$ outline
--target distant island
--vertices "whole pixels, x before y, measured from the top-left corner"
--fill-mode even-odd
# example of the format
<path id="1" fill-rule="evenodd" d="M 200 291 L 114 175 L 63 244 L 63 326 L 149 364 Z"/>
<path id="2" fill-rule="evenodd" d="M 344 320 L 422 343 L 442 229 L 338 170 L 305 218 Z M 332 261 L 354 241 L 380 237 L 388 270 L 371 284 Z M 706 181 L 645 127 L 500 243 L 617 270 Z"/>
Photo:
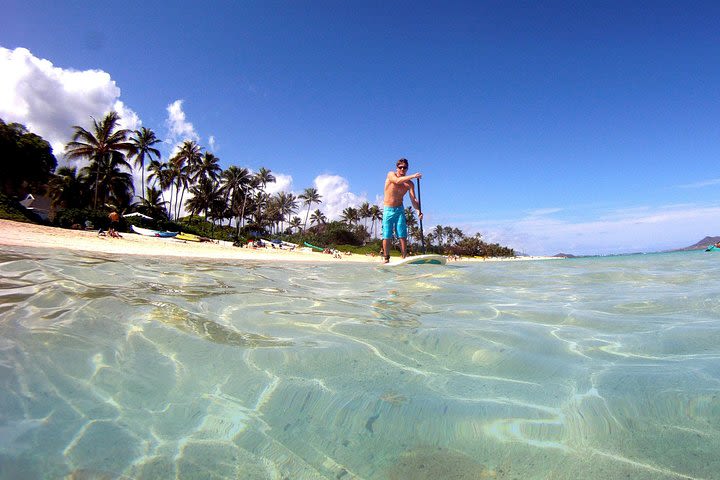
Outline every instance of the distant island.
<path id="1" fill-rule="evenodd" d="M 694 244 L 690 246 L 670 251 L 683 251 L 702 250 L 706 249 L 709 245 L 713 245 L 720 242 L 720 236 L 706 236 L 706 237 Z"/>

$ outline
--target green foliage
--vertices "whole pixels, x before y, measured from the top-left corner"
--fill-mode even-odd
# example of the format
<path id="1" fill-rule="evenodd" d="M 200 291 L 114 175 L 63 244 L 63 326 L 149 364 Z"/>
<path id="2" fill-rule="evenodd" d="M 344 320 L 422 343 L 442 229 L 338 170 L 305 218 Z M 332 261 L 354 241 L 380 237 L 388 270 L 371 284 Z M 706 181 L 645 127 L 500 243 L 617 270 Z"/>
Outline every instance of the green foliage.
<path id="1" fill-rule="evenodd" d="M 481 240 L 481 235 L 477 234 L 472 237 L 465 237 L 453 245 L 447 246 L 445 250 L 449 254 L 464 256 L 502 257 L 507 257 L 516 256 L 513 249 L 501 246 L 497 243 L 489 244 Z"/>
<path id="2" fill-rule="evenodd" d="M 57 166 L 57 161 L 48 142 L 37 135 L 29 132 L 24 125 L 13 123 L 7 124 L 0 118 L 0 191 L 11 196 L 23 196 L 28 193 L 34 193 L 42 191 L 50 176 Z"/>
<path id="3" fill-rule="evenodd" d="M 227 226 L 217 226 L 201 217 L 197 216 L 193 216 L 191 217 L 184 217 L 175 223 L 180 231 L 210 238 L 216 240 L 230 241 L 232 242 L 236 240 L 236 232 L 235 228 Z"/>
<path id="4" fill-rule="evenodd" d="M 342 222 L 331 222 L 318 226 L 311 227 L 303 233 L 286 236 L 285 240 L 301 245 L 306 241 L 316 246 L 323 247 L 337 248 L 337 245 L 345 245 L 358 247 L 363 245 L 363 239 L 358 233 L 356 227 L 350 227 Z"/>
<path id="5" fill-rule="evenodd" d="M 6 195 L 0 192 L 0 218 L 4 219 L 28 223 L 43 223 L 41 219 L 38 215 L 22 206 L 17 200 L 12 199 Z"/>
<path id="6" fill-rule="evenodd" d="M 96 210 L 89 208 L 69 208 L 58 212 L 55 217 L 54 222 L 57 225 L 64 228 L 72 228 L 75 224 L 85 228 L 85 222 L 89 220 L 94 229 L 107 229 L 110 223 L 108 216 L 109 211 L 103 210 Z M 119 227 L 119 231 L 124 231 L 122 221 Z"/>

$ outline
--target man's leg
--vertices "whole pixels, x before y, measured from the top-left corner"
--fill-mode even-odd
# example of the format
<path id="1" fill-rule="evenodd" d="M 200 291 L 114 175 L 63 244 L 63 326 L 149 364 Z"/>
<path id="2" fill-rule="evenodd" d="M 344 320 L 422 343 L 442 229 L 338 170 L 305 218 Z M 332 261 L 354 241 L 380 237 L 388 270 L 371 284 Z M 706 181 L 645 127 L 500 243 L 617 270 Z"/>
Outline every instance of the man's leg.
<path id="1" fill-rule="evenodd" d="M 407 254 L 406 253 L 406 238 L 399 238 L 400 242 L 402 258 L 406 258 Z"/>
<path id="2" fill-rule="evenodd" d="M 389 246 L 390 240 L 388 239 L 384 239 L 382 240 L 383 250 L 383 263 L 388 263 L 389 261 L 389 255 L 390 251 L 389 250 Z"/>

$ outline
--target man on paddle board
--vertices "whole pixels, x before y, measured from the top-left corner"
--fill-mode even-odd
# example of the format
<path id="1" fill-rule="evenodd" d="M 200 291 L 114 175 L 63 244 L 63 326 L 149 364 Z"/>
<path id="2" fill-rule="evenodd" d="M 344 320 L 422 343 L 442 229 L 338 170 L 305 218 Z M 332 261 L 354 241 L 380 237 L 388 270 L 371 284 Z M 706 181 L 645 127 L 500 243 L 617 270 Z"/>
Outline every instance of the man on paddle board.
<path id="1" fill-rule="evenodd" d="M 383 229 L 382 238 L 384 263 L 388 263 L 390 256 L 390 241 L 395 230 L 400 242 L 402 257 L 406 258 L 406 250 L 407 228 L 403 202 L 404 195 L 409 192 L 412 205 L 419 213 L 419 218 L 422 219 L 422 213 L 415 194 L 413 179 L 422 177 L 421 173 L 407 175 L 409 163 L 407 159 L 401 157 L 396 164 L 396 170 L 388 172 L 385 183 L 384 193 Z"/>

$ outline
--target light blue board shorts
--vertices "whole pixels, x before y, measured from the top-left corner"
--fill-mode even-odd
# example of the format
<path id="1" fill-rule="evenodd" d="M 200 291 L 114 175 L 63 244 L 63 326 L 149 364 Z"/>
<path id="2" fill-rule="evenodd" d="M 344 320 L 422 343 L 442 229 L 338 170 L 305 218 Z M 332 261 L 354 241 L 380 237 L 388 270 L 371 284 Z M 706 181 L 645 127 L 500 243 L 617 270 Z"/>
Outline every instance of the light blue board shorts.
<path id="1" fill-rule="evenodd" d="M 395 231 L 397 238 L 407 238 L 407 225 L 404 210 L 404 206 L 391 207 L 385 206 L 383 212 L 383 228 L 382 239 L 391 239 L 393 235 L 393 231 Z"/>

